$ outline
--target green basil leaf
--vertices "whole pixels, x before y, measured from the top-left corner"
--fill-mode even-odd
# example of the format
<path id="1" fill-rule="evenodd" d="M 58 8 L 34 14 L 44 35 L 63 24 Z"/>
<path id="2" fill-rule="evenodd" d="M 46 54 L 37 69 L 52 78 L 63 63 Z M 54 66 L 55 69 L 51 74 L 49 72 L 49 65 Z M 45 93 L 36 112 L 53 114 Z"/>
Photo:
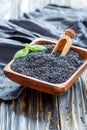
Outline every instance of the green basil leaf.
<path id="1" fill-rule="evenodd" d="M 14 56 L 14 59 L 20 58 L 25 56 L 30 52 L 28 51 L 37 52 L 42 51 L 46 49 L 46 47 L 42 45 L 30 45 L 27 43 L 25 43 L 24 45 L 23 43 L 24 49 L 22 49 L 16 52 Z"/>
<path id="2" fill-rule="evenodd" d="M 30 51 L 35 52 L 37 52 L 42 51 L 46 49 L 46 47 L 42 45 L 30 45 L 29 47 Z"/>
<path id="3" fill-rule="evenodd" d="M 26 48 L 30 46 L 28 43 L 24 43 L 23 46 Z"/>
<path id="4" fill-rule="evenodd" d="M 16 52 L 15 56 L 14 54 L 14 59 L 20 58 L 25 56 L 29 53 L 29 49 L 27 48 L 23 48 L 25 49 L 22 49 Z"/>

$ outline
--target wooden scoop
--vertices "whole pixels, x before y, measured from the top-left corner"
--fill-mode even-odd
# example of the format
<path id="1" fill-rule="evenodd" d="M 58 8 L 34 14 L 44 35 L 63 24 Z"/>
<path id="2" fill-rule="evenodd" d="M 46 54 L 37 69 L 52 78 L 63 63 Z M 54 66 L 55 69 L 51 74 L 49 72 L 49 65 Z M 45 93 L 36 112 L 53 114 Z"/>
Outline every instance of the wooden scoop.
<path id="1" fill-rule="evenodd" d="M 57 42 L 52 51 L 51 54 L 55 53 L 60 50 L 62 50 L 61 55 L 61 56 L 65 56 L 69 50 L 71 46 L 72 42 L 72 37 L 73 39 L 76 35 L 76 34 L 73 30 L 69 29 L 68 28 L 65 32 L 65 35 L 60 38 Z"/>

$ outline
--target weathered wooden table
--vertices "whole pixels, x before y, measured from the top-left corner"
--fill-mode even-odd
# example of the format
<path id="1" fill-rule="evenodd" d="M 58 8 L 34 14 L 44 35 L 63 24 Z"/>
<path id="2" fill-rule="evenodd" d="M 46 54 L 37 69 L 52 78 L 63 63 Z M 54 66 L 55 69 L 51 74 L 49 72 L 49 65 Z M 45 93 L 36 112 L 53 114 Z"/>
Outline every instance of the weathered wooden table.
<path id="1" fill-rule="evenodd" d="M 0 101 L 0 130 L 80 130 L 87 130 L 87 71 L 85 71 L 81 76 L 69 90 L 69 91 L 62 95 L 58 96 L 54 96 L 43 93 L 30 89 L 26 88 L 18 99 L 11 101 Z"/>
<path id="2" fill-rule="evenodd" d="M 25 88 L 19 98 L 15 100 L 7 101 L 0 100 L 0 130 L 87 130 L 87 70 L 86 70 L 70 89 L 65 93 L 63 95 L 55 96 L 47 94 L 27 88 Z M 11 20 L 8 22 L 4 23 L 4 21 L 0 23 L 0 45 L 2 45 L 2 47 L 0 50 L 0 59 L 1 57 L 0 65 L 1 65 L 8 62 L 4 61 L 7 59 L 7 61 L 12 59 L 11 58 L 12 54 L 15 52 L 19 45 L 21 45 L 20 42 L 24 43 L 25 42 L 29 42 L 33 40 L 34 38 L 39 37 L 51 38 L 55 39 L 59 37 L 66 28 L 71 27 L 77 31 L 77 38 L 75 44 L 76 45 L 78 46 L 79 41 L 82 47 L 87 48 L 87 13 L 86 15 L 87 10 L 86 9 L 82 10 L 78 10 L 65 7 L 61 7 L 54 5 L 49 5 L 42 10 L 37 10 L 35 13 L 27 14 L 26 13 L 22 20 Z M 15 5 L 12 0 L 13 9 L 16 11 Z M 5 56 L 2 56 L 3 52 L 5 52 Z M 35 1 L 31 1 L 34 2 L 33 7 L 35 6 Z M 10 52 L 9 54 L 8 59 L 7 58 L 8 52 Z M 8 11 L 4 13 L 7 15 Z M 13 13 L 11 11 L 12 15 L 13 17 Z M 23 6 L 24 8 L 24 3 Z"/>

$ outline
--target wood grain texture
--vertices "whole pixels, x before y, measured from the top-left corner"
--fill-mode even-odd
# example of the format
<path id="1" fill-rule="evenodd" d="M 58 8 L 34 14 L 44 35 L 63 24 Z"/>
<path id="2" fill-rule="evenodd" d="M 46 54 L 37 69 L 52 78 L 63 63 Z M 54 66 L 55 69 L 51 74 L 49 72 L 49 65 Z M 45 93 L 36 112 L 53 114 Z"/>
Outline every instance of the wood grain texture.
<path id="1" fill-rule="evenodd" d="M 48 94 L 42 93 L 38 91 L 27 88 L 25 89 L 21 95 L 17 100 L 9 101 L 0 101 L 0 130 L 80 130 L 86 130 L 87 128 L 87 101 L 87 97 L 86 93 L 87 89 L 86 79 L 87 75 L 87 71 L 85 71 L 82 76 L 78 79 L 70 90 L 64 94 L 59 96 L 53 96 Z"/>
<path id="2" fill-rule="evenodd" d="M 61 56 L 65 56 L 67 54 L 71 47 L 72 43 L 72 37 L 73 39 L 76 35 L 76 34 L 72 29 L 68 29 L 65 31 L 65 35 L 61 36 L 58 40 L 51 53 L 53 54 L 54 53 L 58 52 L 59 50 L 63 51 L 61 53 Z M 61 48 L 63 49 L 60 49 Z"/>

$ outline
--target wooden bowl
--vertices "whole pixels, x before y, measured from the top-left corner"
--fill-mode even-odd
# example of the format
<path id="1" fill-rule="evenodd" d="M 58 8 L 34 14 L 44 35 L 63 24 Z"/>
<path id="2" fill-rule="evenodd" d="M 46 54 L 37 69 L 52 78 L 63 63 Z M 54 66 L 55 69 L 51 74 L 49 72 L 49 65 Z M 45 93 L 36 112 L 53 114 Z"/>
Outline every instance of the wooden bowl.
<path id="1" fill-rule="evenodd" d="M 84 62 L 78 70 L 65 82 L 60 84 L 55 84 L 51 83 L 36 79 L 36 78 L 24 75 L 16 72 L 11 69 L 11 67 L 13 60 L 5 66 L 4 71 L 4 72 L 9 79 L 13 80 L 13 81 L 18 83 L 24 86 L 34 89 L 47 93 L 55 95 L 61 94 L 67 91 L 78 78 L 83 72 L 84 71 L 87 69 L 87 49 L 84 49 L 79 47 L 71 46 L 71 48 L 70 49 L 80 54 L 80 55 L 84 60 Z M 39 38 L 30 43 L 33 44 L 55 44 L 57 43 L 52 41 Z"/>

